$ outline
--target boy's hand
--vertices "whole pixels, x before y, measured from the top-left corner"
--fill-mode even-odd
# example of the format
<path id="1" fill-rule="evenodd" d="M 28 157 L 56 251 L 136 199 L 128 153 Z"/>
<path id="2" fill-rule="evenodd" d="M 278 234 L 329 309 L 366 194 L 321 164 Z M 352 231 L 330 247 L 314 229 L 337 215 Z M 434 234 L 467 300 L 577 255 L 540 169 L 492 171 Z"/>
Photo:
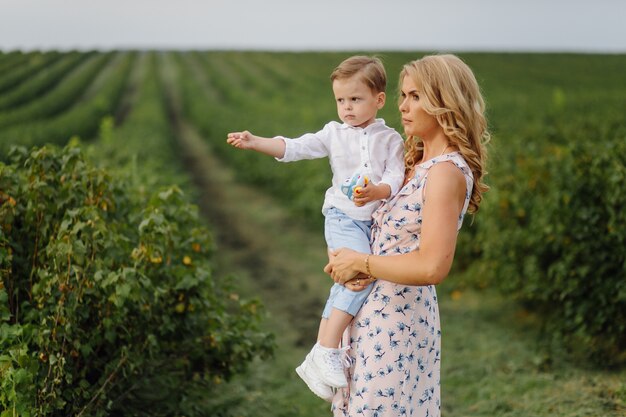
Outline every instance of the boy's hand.
<path id="1" fill-rule="evenodd" d="M 362 187 L 359 191 L 354 193 L 353 200 L 356 206 L 360 207 L 372 201 L 388 198 L 390 194 L 391 190 L 390 186 L 382 183 L 377 185 L 369 182 L 366 186 Z"/>
<path id="2" fill-rule="evenodd" d="M 248 131 L 241 132 L 232 132 L 227 135 L 227 143 L 237 148 L 242 149 L 253 149 L 253 144 L 255 136 Z"/>
<path id="3" fill-rule="evenodd" d="M 244 131 L 242 132 L 232 132 L 227 135 L 227 143 L 237 148 L 253 150 L 277 158 L 284 158 L 286 146 L 284 140 L 276 138 L 267 138 L 254 135 L 248 131 Z"/>

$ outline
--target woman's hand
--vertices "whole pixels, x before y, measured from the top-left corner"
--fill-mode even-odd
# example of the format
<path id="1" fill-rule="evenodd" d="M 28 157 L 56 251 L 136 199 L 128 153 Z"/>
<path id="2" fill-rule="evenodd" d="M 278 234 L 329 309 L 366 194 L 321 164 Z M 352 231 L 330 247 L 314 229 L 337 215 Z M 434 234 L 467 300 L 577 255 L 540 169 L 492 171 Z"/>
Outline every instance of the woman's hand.
<path id="1" fill-rule="evenodd" d="M 329 262 L 324 269 L 325 272 L 329 274 L 336 283 L 343 285 L 354 278 L 363 271 L 359 269 L 359 261 L 364 264 L 364 260 L 367 255 L 347 248 L 343 248 L 330 253 Z"/>
<path id="2" fill-rule="evenodd" d="M 356 277 L 348 281 L 344 285 L 345 287 L 353 291 L 361 291 L 376 280 L 376 279 L 369 276 L 363 273 L 358 273 Z"/>

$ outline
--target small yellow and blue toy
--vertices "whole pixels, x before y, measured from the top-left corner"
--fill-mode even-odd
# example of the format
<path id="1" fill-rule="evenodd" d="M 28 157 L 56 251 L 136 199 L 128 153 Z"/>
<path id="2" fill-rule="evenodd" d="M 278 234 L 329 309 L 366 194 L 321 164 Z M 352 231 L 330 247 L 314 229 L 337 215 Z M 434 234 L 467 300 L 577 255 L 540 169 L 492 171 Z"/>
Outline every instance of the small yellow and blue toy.
<path id="1" fill-rule="evenodd" d="M 369 182 L 369 178 L 366 176 L 359 173 L 355 173 L 352 177 L 346 179 L 341 186 L 341 191 L 351 200 L 353 200 L 355 194 L 358 195 L 361 191 L 362 188 L 366 186 Z"/>

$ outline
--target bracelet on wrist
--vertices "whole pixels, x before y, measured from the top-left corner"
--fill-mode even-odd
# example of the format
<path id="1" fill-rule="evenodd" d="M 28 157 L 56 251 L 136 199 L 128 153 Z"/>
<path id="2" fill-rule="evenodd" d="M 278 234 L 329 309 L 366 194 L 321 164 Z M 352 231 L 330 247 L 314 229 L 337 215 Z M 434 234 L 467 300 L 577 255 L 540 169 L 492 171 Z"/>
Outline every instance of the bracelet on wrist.
<path id="1" fill-rule="evenodd" d="M 370 271 L 370 266 L 369 262 L 370 254 L 368 254 L 365 258 L 365 262 L 366 272 L 369 278 L 372 278 L 371 269 Z"/>

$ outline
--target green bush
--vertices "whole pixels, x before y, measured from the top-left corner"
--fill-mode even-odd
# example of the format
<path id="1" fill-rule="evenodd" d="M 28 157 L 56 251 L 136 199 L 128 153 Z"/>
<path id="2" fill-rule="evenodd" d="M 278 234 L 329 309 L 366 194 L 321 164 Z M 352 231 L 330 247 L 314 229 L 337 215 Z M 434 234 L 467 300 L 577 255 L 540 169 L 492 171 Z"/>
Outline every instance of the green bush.
<path id="1" fill-rule="evenodd" d="M 551 144 L 526 146 L 510 164 L 516 168 L 497 178 L 498 186 L 488 193 L 488 203 L 480 214 L 482 218 L 483 268 L 490 274 L 488 281 L 495 283 L 519 299 L 545 323 L 548 340 L 565 341 L 570 351 L 601 365 L 626 364 L 626 220 L 624 184 L 626 180 L 626 132 L 622 124 L 609 124 L 602 129 L 592 129 L 594 122 L 586 131 L 583 124 L 568 123 L 558 117 L 550 121 Z"/>
<path id="2" fill-rule="evenodd" d="M 174 187 L 155 190 L 148 201 L 140 201 L 139 193 L 119 174 L 115 176 L 90 164 L 78 148 L 70 145 L 61 151 L 55 148 L 15 149 L 11 152 L 11 165 L 0 164 L 0 401 L 5 416 L 18 416 L 194 415 L 194 406 L 186 406 L 186 390 L 193 384 L 205 386 L 208 397 L 216 384 L 243 370 L 254 357 L 271 353 L 271 338 L 258 330 L 259 306 L 256 302 L 240 300 L 227 283 L 216 280 L 211 273 L 211 238 L 180 190 Z"/>

